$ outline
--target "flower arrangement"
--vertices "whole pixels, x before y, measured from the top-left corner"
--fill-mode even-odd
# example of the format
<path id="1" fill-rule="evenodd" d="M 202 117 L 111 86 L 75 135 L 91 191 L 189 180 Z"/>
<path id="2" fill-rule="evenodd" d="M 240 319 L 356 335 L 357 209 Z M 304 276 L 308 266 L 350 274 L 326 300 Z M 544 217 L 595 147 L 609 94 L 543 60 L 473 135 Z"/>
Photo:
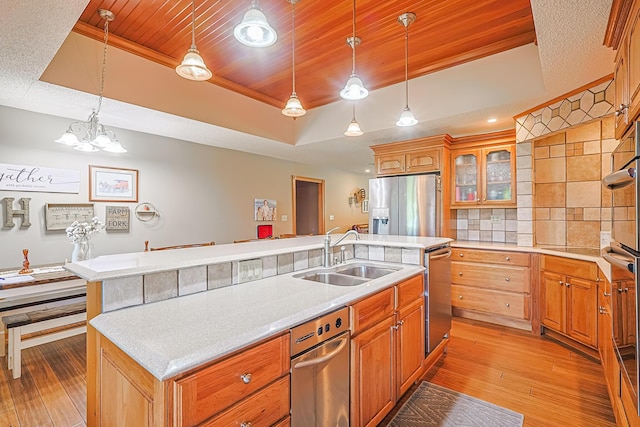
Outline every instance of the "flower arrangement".
<path id="1" fill-rule="evenodd" d="M 91 222 L 87 222 L 79 223 L 78 221 L 74 221 L 70 226 L 66 228 L 66 233 L 71 243 L 74 243 L 87 240 L 94 234 L 99 232 L 105 228 L 104 223 L 99 220 L 98 217 L 93 217 Z"/>

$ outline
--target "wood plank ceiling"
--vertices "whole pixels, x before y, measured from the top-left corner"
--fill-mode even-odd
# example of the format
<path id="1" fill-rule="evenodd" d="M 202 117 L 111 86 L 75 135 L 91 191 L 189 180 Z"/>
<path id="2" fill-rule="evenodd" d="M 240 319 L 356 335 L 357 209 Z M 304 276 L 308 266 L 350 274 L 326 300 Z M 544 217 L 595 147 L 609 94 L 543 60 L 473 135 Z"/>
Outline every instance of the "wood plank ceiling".
<path id="1" fill-rule="evenodd" d="M 396 20 L 400 14 L 409 11 L 417 13 L 417 20 L 409 27 L 409 79 L 534 42 L 535 33 L 530 0 L 413 0 L 358 0 L 356 7 L 356 33 L 363 40 L 356 50 L 356 70 L 370 91 L 404 81 L 404 27 Z M 251 4 L 250 0 L 197 0 L 196 5 L 196 46 L 214 75 L 210 82 L 282 109 L 292 90 L 292 37 L 291 4 L 286 0 L 261 0 L 259 5 L 278 34 L 277 44 L 267 48 L 252 48 L 244 46 L 233 38 L 233 29 Z M 296 90 L 305 108 L 310 109 L 336 101 L 351 71 L 351 49 L 345 41 L 352 33 L 353 2 L 349 0 L 302 0 L 296 6 Z M 91 0 L 73 30 L 80 33 L 103 41 L 103 22 L 97 13 L 97 9 L 109 9 L 117 16 L 109 26 L 109 44 L 173 68 L 179 63 L 191 44 L 191 24 L 192 2 L 187 0 Z"/>

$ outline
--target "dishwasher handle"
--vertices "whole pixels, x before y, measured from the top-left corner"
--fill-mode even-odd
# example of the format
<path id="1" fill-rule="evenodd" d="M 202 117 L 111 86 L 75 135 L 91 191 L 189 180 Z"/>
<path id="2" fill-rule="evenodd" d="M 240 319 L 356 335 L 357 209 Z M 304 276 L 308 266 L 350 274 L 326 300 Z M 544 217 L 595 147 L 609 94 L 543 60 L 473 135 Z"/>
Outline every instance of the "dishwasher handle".
<path id="1" fill-rule="evenodd" d="M 338 345 L 336 349 L 325 355 L 317 358 L 297 363 L 293 367 L 294 369 L 298 369 L 307 367 L 317 365 L 332 359 L 339 353 L 341 352 L 348 342 L 348 336 L 341 338 L 342 342 Z"/>
<path id="2" fill-rule="evenodd" d="M 432 261 L 441 259 L 445 258 L 449 258 L 451 255 L 451 250 L 449 247 L 444 253 L 438 254 L 433 255 L 429 254 L 429 260 Z M 438 251 L 436 252 L 440 252 L 442 251 Z"/>

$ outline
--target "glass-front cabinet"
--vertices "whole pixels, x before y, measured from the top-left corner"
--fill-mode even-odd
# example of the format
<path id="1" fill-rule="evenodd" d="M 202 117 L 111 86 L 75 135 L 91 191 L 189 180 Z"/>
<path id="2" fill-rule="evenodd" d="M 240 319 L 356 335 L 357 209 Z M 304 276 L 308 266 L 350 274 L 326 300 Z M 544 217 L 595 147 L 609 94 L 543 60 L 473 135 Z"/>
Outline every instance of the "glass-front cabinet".
<path id="1" fill-rule="evenodd" d="M 515 206 L 515 149 L 514 145 L 492 147 L 452 150 L 452 171 L 453 175 L 452 184 L 452 207 L 504 206 Z"/>

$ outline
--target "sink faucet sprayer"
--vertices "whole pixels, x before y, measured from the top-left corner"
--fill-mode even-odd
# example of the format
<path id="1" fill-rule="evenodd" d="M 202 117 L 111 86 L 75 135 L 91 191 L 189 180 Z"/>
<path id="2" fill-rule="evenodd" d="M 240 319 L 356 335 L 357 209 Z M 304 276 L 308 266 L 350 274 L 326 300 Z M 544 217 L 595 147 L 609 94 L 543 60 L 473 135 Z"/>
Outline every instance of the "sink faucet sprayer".
<path id="1" fill-rule="evenodd" d="M 335 227 L 327 232 L 324 241 L 324 262 L 323 266 L 326 268 L 331 267 L 332 263 L 331 257 L 332 253 L 331 249 L 337 245 L 343 240 L 350 235 L 355 235 L 356 240 L 360 239 L 357 230 L 349 230 L 336 241 L 333 244 L 331 241 L 331 233 L 334 231 L 339 229 L 341 227 Z M 341 252 L 341 262 L 344 262 L 344 249 Z"/>

